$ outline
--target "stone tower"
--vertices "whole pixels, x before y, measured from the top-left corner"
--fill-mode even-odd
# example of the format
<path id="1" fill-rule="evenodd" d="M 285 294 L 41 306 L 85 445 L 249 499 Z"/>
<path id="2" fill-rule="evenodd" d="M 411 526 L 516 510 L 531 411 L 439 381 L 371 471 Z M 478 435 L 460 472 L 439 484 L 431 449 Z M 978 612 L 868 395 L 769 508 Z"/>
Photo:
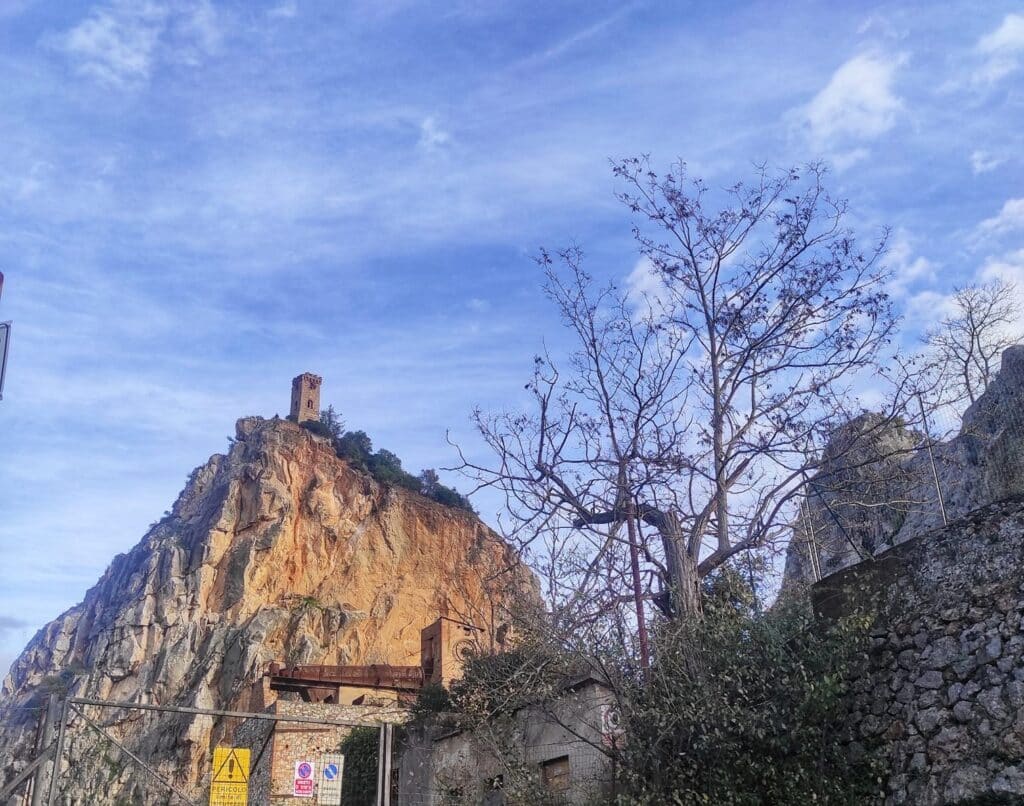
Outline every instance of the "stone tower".
<path id="1" fill-rule="evenodd" d="M 453 680 L 461 677 L 465 660 L 482 651 L 483 631 L 477 627 L 445 617 L 442 617 L 421 631 L 421 664 L 425 682 L 441 683 L 446 686 Z"/>
<path id="2" fill-rule="evenodd" d="M 320 406 L 320 387 L 322 383 L 321 377 L 311 373 L 304 373 L 293 378 L 292 385 L 290 417 L 299 423 L 309 420 L 315 420 L 319 418 Z"/>

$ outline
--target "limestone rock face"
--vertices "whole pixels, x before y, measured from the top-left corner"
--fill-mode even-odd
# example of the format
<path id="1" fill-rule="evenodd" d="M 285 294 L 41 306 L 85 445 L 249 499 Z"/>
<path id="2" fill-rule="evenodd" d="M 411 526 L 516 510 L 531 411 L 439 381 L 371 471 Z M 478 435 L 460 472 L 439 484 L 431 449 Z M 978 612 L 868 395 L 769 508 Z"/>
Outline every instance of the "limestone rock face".
<path id="1" fill-rule="evenodd" d="M 830 574 L 943 525 L 938 492 L 950 522 L 983 506 L 1024 494 L 1024 346 L 1014 346 L 1004 352 L 999 373 L 973 405 L 964 414 L 960 433 L 948 442 L 933 445 L 930 458 L 923 435 L 897 425 L 880 430 L 850 454 L 836 449 L 838 460 L 831 464 L 826 460 L 823 471 L 811 479 L 787 555 L 784 584 L 806 583 Z M 839 442 L 872 423 L 871 414 L 851 423 L 836 436 Z M 809 551 L 812 541 L 817 545 L 820 574 L 814 569 Z"/>
<path id="2" fill-rule="evenodd" d="M 14 664 L 0 691 L 0 711 L 14 719 L 40 700 L 44 689 L 67 688 L 73 695 L 134 702 L 245 710 L 252 685 L 271 660 L 328 664 L 418 664 L 420 630 L 443 613 L 494 630 L 515 600 L 536 599 L 535 582 L 507 546 L 472 513 L 445 507 L 409 491 L 382 486 L 337 457 L 329 442 L 286 420 L 240 419 L 229 454 L 215 456 L 194 471 L 172 510 L 128 553 L 117 557 L 82 602 L 40 630 Z M 96 715 L 172 780 L 201 794 L 210 745 L 225 727 L 206 716 L 169 717 L 96 711 Z M 72 741 L 70 751 L 83 804 L 114 802 L 116 793 L 130 791 L 133 770 L 91 769 L 94 752 L 86 741 Z M 0 734 L 0 780 L 9 779 L 31 756 L 35 715 L 18 730 Z"/>

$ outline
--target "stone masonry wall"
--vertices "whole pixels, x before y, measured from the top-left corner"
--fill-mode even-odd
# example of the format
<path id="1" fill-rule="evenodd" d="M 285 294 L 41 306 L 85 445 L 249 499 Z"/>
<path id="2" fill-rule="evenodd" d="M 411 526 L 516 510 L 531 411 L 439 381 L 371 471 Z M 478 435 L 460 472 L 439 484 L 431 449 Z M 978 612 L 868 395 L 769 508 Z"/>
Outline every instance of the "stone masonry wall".
<path id="1" fill-rule="evenodd" d="M 879 752 L 888 771 L 886 804 L 957 804 L 1024 803 L 1024 501 L 1016 500 L 984 507 L 950 525 L 894 547 L 873 561 L 849 568 L 815 585 L 814 596 L 819 613 L 832 616 L 852 612 L 860 605 L 876 610 L 868 668 L 854 683 L 850 714 L 851 753 Z"/>
<path id="2" fill-rule="evenodd" d="M 357 726 L 377 726 L 386 722 L 401 724 L 408 718 L 408 712 L 399 706 L 360 706 L 306 703 L 299 701 L 278 700 L 267 709 L 267 713 L 344 722 L 346 726 L 285 722 L 273 723 L 252 718 L 241 725 L 234 738 L 236 745 L 251 748 L 252 768 L 250 773 L 249 802 L 253 804 L 280 804 L 304 801 L 292 798 L 292 785 L 295 762 L 302 760 L 313 760 L 316 765 L 316 776 L 319 781 L 321 759 L 324 753 L 337 752 L 346 736 Z"/>

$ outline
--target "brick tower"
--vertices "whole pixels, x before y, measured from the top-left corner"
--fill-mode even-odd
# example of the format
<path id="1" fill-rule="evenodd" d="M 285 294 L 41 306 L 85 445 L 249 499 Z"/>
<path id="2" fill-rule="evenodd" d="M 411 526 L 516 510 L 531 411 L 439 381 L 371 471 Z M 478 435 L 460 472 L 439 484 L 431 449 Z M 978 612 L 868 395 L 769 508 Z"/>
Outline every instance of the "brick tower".
<path id="1" fill-rule="evenodd" d="M 292 385 L 290 417 L 298 422 L 318 419 L 320 410 L 320 387 L 322 383 L 321 377 L 311 373 L 304 373 L 293 378 Z"/>

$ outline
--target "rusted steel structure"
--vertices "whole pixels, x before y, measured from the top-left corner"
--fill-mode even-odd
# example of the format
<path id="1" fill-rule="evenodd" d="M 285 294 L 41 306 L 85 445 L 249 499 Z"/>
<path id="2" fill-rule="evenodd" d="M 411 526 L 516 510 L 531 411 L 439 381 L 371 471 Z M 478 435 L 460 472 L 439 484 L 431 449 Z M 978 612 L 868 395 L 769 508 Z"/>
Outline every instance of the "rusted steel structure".
<path id="1" fill-rule="evenodd" d="M 351 687 L 393 691 L 403 694 L 415 694 L 424 685 L 424 674 L 420 666 L 400 666 L 381 664 L 359 666 L 305 665 L 286 666 L 271 662 L 265 675 L 270 678 L 270 687 L 273 691 L 298 693 L 305 702 L 339 703 L 341 687 Z"/>
<path id="2" fill-rule="evenodd" d="M 365 690 L 351 704 L 357 704 L 356 700 L 378 691 L 394 693 L 399 700 L 412 699 L 428 683 L 447 684 L 461 676 L 463 664 L 469 657 L 485 651 L 484 631 L 473 625 L 443 616 L 421 630 L 420 664 L 416 666 L 383 664 L 363 665 L 290 665 L 274 662 L 268 665 L 265 675 L 271 691 L 297 693 L 305 702 L 342 704 L 342 689 L 349 689 L 346 699 L 353 695 L 352 689 Z"/>

